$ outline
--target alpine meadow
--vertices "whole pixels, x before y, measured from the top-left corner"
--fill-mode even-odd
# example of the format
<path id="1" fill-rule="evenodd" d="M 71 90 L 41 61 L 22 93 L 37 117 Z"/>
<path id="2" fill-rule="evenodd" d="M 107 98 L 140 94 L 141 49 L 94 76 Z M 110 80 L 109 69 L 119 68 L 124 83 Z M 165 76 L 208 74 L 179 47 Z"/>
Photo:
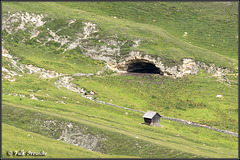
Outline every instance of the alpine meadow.
<path id="1" fill-rule="evenodd" d="M 162 2 L 158 1 L 120 2 L 82 2 L 2 2 L 2 158 L 157 158 L 238 158 L 238 22 L 238 2 Z"/>

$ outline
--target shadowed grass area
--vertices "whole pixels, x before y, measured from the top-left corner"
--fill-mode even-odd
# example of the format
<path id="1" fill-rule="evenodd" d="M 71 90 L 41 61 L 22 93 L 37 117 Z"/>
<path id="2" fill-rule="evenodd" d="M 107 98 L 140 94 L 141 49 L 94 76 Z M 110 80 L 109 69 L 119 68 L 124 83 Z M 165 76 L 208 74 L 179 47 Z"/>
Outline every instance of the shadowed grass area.
<path id="1" fill-rule="evenodd" d="M 97 25 L 99 32 L 93 33 L 100 37 L 81 41 L 90 46 L 99 46 L 106 45 L 106 42 L 99 42 L 99 40 L 112 40 L 126 42 L 120 49 L 120 58 L 124 58 L 132 50 L 158 57 L 167 66 L 174 66 L 182 63 L 181 58 L 192 58 L 197 61 L 201 61 L 207 64 L 213 63 L 218 67 L 222 66 L 237 72 L 238 63 L 237 58 L 237 3 L 233 2 L 226 3 L 206 2 L 13 2 L 3 2 L 3 15 L 20 11 L 45 15 L 45 24 L 38 28 L 40 32 L 37 37 L 30 39 L 29 27 L 24 31 L 20 30 L 13 34 L 9 34 L 4 30 L 2 36 L 3 44 L 10 54 L 19 58 L 19 64 L 29 64 L 49 70 L 70 75 L 77 73 L 96 73 L 104 68 L 104 62 L 91 59 L 83 54 L 85 50 L 79 47 L 72 50 L 64 50 L 69 46 L 50 41 L 44 45 L 36 41 L 50 38 L 49 29 L 55 32 L 62 28 L 57 34 L 61 36 L 70 36 L 69 41 L 73 42 L 83 34 L 84 22 L 91 22 Z M 8 58 L 3 57 L 3 67 L 14 70 L 23 76 L 15 76 L 16 80 L 12 82 L 4 79 L 2 83 L 3 156 L 7 159 L 6 150 L 19 150 L 48 151 L 47 158 L 237 158 L 238 149 L 238 138 L 211 130 L 191 126 L 172 121 L 161 119 L 161 127 L 153 127 L 142 125 L 143 119 L 140 113 L 94 102 L 83 98 L 78 94 L 63 88 L 58 89 L 54 84 L 57 78 L 41 78 L 36 74 L 21 73 L 13 69 Z M 217 78 L 200 70 L 198 75 L 189 75 L 179 79 L 175 79 L 158 75 L 142 74 L 116 74 L 112 71 L 106 70 L 102 76 L 74 77 L 73 83 L 95 93 L 94 98 L 113 104 L 144 111 L 150 110 L 155 111 L 164 116 L 183 119 L 234 132 L 238 132 L 238 108 L 237 103 L 238 77 L 232 73 L 227 75 L 232 85 L 218 82 Z M 49 128 L 40 127 L 45 120 L 56 120 L 60 123 L 70 122 L 79 127 L 87 127 L 86 134 L 103 136 L 101 152 L 94 152 L 62 142 L 57 140 L 63 131 L 61 127 Z M 133 41 L 141 39 L 138 47 L 132 47 Z M 68 26 L 70 20 L 77 19 L 74 24 Z M 31 99 L 32 93 L 38 100 Z M 223 95 L 221 99 L 216 95 Z M 39 120 L 39 124 L 33 123 Z"/>
<path id="2" fill-rule="evenodd" d="M 2 139 L 3 141 L 2 150 L 2 158 L 54 158 L 58 157 L 65 158 L 101 158 L 120 158 L 118 157 L 125 158 L 138 158 L 136 157 L 121 156 L 111 155 L 107 155 L 96 152 L 90 151 L 86 149 L 69 144 L 48 138 L 44 136 L 15 127 L 3 123 L 2 128 L 3 135 Z M 8 157 L 6 153 L 9 151 L 13 151 L 12 152 L 16 151 L 20 152 L 23 149 L 26 155 L 28 151 L 35 152 L 40 152 L 44 151 L 45 153 L 47 152 L 46 156 L 14 156 L 16 155 L 9 156 Z"/>
<path id="3" fill-rule="evenodd" d="M 213 131 L 207 130 L 203 128 L 197 128 L 180 124 L 176 122 L 170 122 L 163 120 L 161 122 L 164 127 L 151 127 L 142 125 L 138 122 L 142 120 L 141 116 L 137 116 L 137 114 L 129 112 L 130 117 L 122 112 L 125 112 L 118 109 L 105 107 L 105 105 L 98 109 L 99 110 L 98 114 L 87 106 L 85 111 L 84 106 L 78 107 L 74 112 L 72 105 L 68 105 L 69 111 L 65 110 L 59 110 L 55 112 L 56 107 L 46 106 L 44 105 L 36 107 L 31 107 L 15 105 L 5 102 L 3 109 L 4 117 L 3 122 L 15 126 L 17 126 L 26 130 L 33 130 L 34 132 L 44 134 L 43 131 L 39 130 L 37 126 L 32 124 L 34 119 L 43 120 L 55 120 L 75 122 L 88 127 L 88 132 L 95 134 L 102 133 L 107 139 L 105 144 L 104 142 L 104 153 L 113 154 L 146 157 L 193 157 L 190 153 L 204 156 L 205 157 L 230 157 L 234 156 L 234 149 L 238 143 L 234 144 L 236 137 L 234 137 Z M 19 121 L 15 123 L 14 119 L 17 115 Z M 137 148 L 136 143 L 139 143 L 141 147 Z M 191 145 L 191 151 L 186 150 Z M 119 117 L 114 119 L 110 117 Z M 170 148 L 172 151 L 168 154 Z M 34 115 L 32 118 L 29 114 Z M 150 148 L 154 147 L 154 151 Z M 109 111 L 114 109 L 114 112 Z M 107 115 L 102 114 L 100 113 L 106 113 Z M 152 154 L 148 151 L 153 151 Z M 218 150 L 215 151 L 217 146 Z M 132 125 L 126 125 L 127 123 Z M 213 140 L 217 138 L 217 141 Z M 228 150 L 228 152 L 224 151 Z"/>

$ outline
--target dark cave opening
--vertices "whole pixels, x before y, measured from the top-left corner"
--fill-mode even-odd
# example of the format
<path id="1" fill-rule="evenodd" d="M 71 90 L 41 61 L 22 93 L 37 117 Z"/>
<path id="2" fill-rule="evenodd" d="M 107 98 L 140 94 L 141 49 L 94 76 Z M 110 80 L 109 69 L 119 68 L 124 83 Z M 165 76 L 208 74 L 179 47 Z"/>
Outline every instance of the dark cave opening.
<path id="1" fill-rule="evenodd" d="M 145 62 L 137 62 L 135 63 L 131 63 L 128 67 L 127 72 L 142 73 L 147 73 L 158 74 L 162 74 L 162 73 L 159 68 L 157 68 L 154 64 Z"/>

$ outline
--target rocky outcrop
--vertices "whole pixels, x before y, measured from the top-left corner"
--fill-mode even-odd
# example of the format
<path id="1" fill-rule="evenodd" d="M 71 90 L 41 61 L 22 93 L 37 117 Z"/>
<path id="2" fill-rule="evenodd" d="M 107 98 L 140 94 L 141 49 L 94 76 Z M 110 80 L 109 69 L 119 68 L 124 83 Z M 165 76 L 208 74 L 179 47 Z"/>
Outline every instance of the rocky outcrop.
<path id="1" fill-rule="evenodd" d="M 196 75 L 198 74 L 199 70 L 200 69 L 201 69 L 212 75 L 216 77 L 221 81 L 226 82 L 230 84 L 230 83 L 226 76 L 229 72 L 233 72 L 228 69 L 222 67 L 218 67 L 213 64 L 207 65 L 206 63 L 198 61 L 196 62 L 194 59 L 190 58 L 183 58 L 182 60 L 182 64 L 171 67 L 169 67 L 162 62 L 160 57 L 153 57 L 150 55 L 144 55 L 137 51 L 132 51 L 128 54 L 130 55 L 124 59 L 120 62 L 112 61 L 107 61 L 107 63 L 112 70 L 119 72 L 127 72 L 128 66 L 132 63 L 143 62 L 147 63 L 151 63 L 158 67 L 165 77 L 166 76 L 170 76 L 176 78 L 182 77 L 189 74 Z"/>
<path id="2" fill-rule="evenodd" d="M 20 11 L 12 14 L 11 15 L 9 11 L 7 15 L 3 15 L 2 30 L 5 30 L 8 34 L 12 34 L 17 32 L 18 30 L 22 30 L 24 31 L 30 28 L 31 38 L 37 37 L 38 36 L 40 32 L 36 29 L 39 27 L 44 25 L 45 21 L 41 20 L 47 15 L 31 13 L 26 12 L 24 13 Z"/>
<path id="3" fill-rule="evenodd" d="M 217 77 L 220 82 L 225 82 L 229 84 L 231 84 L 231 82 L 227 79 L 226 75 L 229 73 L 233 73 L 232 71 L 226 68 L 222 67 L 216 67 L 215 64 L 206 65 L 205 63 L 201 62 L 198 61 L 197 64 L 198 67 L 202 69 L 208 73 L 214 75 L 212 76 Z"/>
<path id="4" fill-rule="evenodd" d="M 57 140 L 74 145 L 80 147 L 82 147 L 89 150 L 96 151 L 100 152 L 102 144 L 102 141 L 106 140 L 101 135 L 97 134 L 94 135 L 89 133 L 88 128 L 84 126 L 79 126 L 78 124 L 71 122 L 67 122 L 55 120 L 43 120 L 37 119 L 36 118 L 35 123 L 41 124 L 41 128 L 47 135 L 49 137 L 53 138 L 58 137 Z M 60 132 L 60 135 L 57 135 L 57 133 L 59 134 Z"/>
<path id="5" fill-rule="evenodd" d="M 141 38 L 129 40 L 120 40 L 117 35 L 110 37 L 106 37 L 102 38 L 99 34 L 100 30 L 97 25 L 91 22 L 81 22 L 83 26 L 82 32 L 73 33 L 76 34 L 71 37 L 68 35 L 61 35 L 59 34 L 61 30 L 66 29 L 75 23 L 80 23 L 74 19 L 70 19 L 67 25 L 62 27 L 58 30 L 54 32 L 51 28 L 47 28 L 47 31 L 45 37 L 43 35 L 39 40 L 38 36 L 41 31 L 42 30 L 38 30 L 38 27 L 43 26 L 48 21 L 43 21 L 46 15 L 23 12 L 17 13 L 9 13 L 3 16 L 3 25 L 2 29 L 9 34 L 15 34 L 18 30 L 22 30 L 30 33 L 29 39 L 35 38 L 37 43 L 42 43 L 43 47 L 48 41 L 53 41 L 60 44 L 60 46 L 57 50 L 64 46 L 63 52 L 74 49 L 79 47 L 82 53 L 87 56 L 94 59 L 98 60 L 105 61 L 107 65 L 111 70 L 122 73 L 127 72 L 128 68 L 131 64 L 140 62 L 152 64 L 157 67 L 162 75 L 171 77 L 176 78 L 182 77 L 188 74 L 196 75 L 200 68 L 213 75 L 214 76 L 218 77 L 219 81 L 224 82 L 230 83 L 226 77 L 226 74 L 231 71 L 225 68 L 218 67 L 213 64 L 208 65 L 203 62 L 196 61 L 191 58 L 183 58 L 181 64 L 177 64 L 174 66 L 169 66 L 166 64 L 164 64 L 164 60 L 159 57 L 154 56 L 146 54 L 137 50 L 137 49 L 141 44 Z M 42 73 L 47 71 L 41 71 L 31 66 L 27 66 L 24 68 L 28 68 L 30 72 L 40 72 Z M 129 48 L 129 44 L 131 44 L 131 48 L 135 50 L 131 50 L 127 53 L 122 53 L 122 48 L 126 47 L 126 43 Z M 15 76 L 15 72 L 8 71 L 7 68 L 3 68 L 3 71 L 9 75 Z M 2 55 L 10 56 L 6 54 Z M 21 69 L 21 66 L 18 67 Z"/>
<path id="6" fill-rule="evenodd" d="M 92 91 L 88 92 L 85 88 L 81 88 L 77 87 L 77 85 L 70 82 L 74 79 L 73 76 L 64 76 L 62 77 L 61 77 L 54 82 L 54 84 L 58 89 L 65 88 L 70 91 L 77 93 L 80 93 L 80 97 L 81 96 L 84 98 L 86 98 L 90 100 L 94 100 L 94 98 L 95 92 Z M 90 74 L 89 74 L 78 73 L 74 75 L 77 76 L 87 76 L 94 75 L 90 73 Z"/>
<path id="7" fill-rule="evenodd" d="M 72 144 L 76 146 L 82 147 L 86 149 L 96 151 L 100 151 L 100 147 L 98 145 L 100 137 L 98 135 L 94 136 L 89 133 L 87 134 L 82 133 L 79 129 L 73 128 L 73 127 L 69 125 L 69 127 L 68 127 L 63 130 L 61 135 L 58 140 L 60 140 L 67 143 Z"/>
<path id="8" fill-rule="evenodd" d="M 15 77 L 18 76 L 22 76 L 21 74 L 27 73 L 28 74 L 39 74 L 39 78 L 53 78 L 64 75 L 65 74 L 54 72 L 56 71 L 45 70 L 47 69 L 37 67 L 32 65 L 23 64 L 19 63 L 19 61 L 20 59 L 9 54 L 9 53 L 3 45 L 2 48 L 2 56 L 5 60 L 9 62 L 7 67 L 2 67 L 2 77 L 3 79 L 7 79 L 9 81 L 15 81 Z"/>
<path id="9" fill-rule="evenodd" d="M 189 74 L 197 75 L 198 72 L 200 68 L 204 70 L 208 73 L 212 74 L 215 76 L 220 77 L 227 74 L 228 73 L 232 71 L 222 67 L 216 67 L 214 64 L 208 65 L 203 62 L 198 62 L 200 61 L 195 62 L 195 60 L 190 58 L 183 58 L 182 60 L 182 64 L 171 67 L 166 66 L 163 62 L 162 62 L 160 57 L 153 57 L 150 55 L 144 55 L 137 51 L 132 51 L 128 54 L 130 55 L 124 59 L 120 62 L 112 61 L 107 61 L 107 63 L 111 69 L 112 69 L 119 72 L 127 72 L 128 67 L 130 64 L 140 62 L 151 63 L 153 64 L 161 70 L 165 76 L 169 76 L 177 78 Z"/>

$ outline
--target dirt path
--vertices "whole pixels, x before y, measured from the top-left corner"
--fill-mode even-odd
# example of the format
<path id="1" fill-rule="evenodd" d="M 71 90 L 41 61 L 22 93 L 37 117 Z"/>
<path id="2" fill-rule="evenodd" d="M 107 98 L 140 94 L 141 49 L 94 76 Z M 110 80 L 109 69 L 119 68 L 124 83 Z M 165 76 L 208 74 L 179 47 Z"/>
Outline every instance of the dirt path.
<path id="1" fill-rule="evenodd" d="M 120 108 L 127 110 L 136 111 L 134 112 L 146 113 L 143 111 L 137 110 L 116 105 L 102 101 L 98 100 L 94 100 L 93 95 L 86 95 L 86 91 L 82 88 L 77 87 L 77 86 L 69 81 L 73 80 L 73 76 L 64 76 L 62 77 L 61 77 L 57 80 L 54 82 L 55 86 L 59 89 L 62 87 L 63 87 L 73 92 L 80 93 L 80 95 L 84 98 L 86 98 L 92 101 L 94 101 L 101 104 L 104 104 Z M 204 125 L 181 119 L 166 117 L 162 116 L 162 118 L 167 120 L 174 121 L 189 125 L 196 127 L 201 127 L 205 128 L 219 132 L 231 135 L 237 137 L 238 137 L 238 134 L 230 131 L 218 129 L 210 126 Z M 74 76 L 92 76 L 95 74 L 89 73 L 90 74 L 76 73 L 78 74 L 74 74 Z"/>
<path id="2" fill-rule="evenodd" d="M 54 83 L 57 88 L 59 89 L 62 87 L 74 92 L 79 93 L 82 97 L 101 104 L 104 104 L 124 109 L 142 113 L 146 113 L 143 111 L 141 111 L 116 105 L 102 101 L 98 100 L 95 100 L 93 95 L 89 94 L 84 88 L 80 88 L 78 87 L 74 84 L 69 81 L 73 80 L 75 76 L 94 76 L 94 74 L 92 73 L 86 73 L 88 74 L 81 73 L 77 73 L 72 76 L 67 76 L 64 74 L 60 73 L 60 74 L 54 71 L 50 71 L 43 68 L 36 67 L 32 65 L 26 65 L 18 63 L 19 59 L 19 58 L 11 56 L 9 53 L 2 45 L 2 56 L 6 58 L 7 58 L 11 65 L 14 70 L 10 70 L 3 67 L 2 68 L 3 74 L 3 78 L 5 78 L 10 81 L 15 81 L 15 76 L 23 76 L 19 74 L 22 73 L 35 74 L 39 74 L 39 78 L 50 78 L 59 77 Z M 201 127 L 213 130 L 227 134 L 237 137 L 238 137 L 238 134 L 230 131 L 218 129 L 210 126 L 200 124 L 185 120 L 167 117 L 162 116 L 163 119 L 166 119 L 172 121 L 176 121 L 181 123 L 190 125 L 196 127 Z M 159 76 L 158 74 L 154 74 L 134 73 L 124 73 L 128 75 L 139 76 Z M 16 59 L 18 60 L 14 60 L 14 58 Z M 32 99 L 34 98 L 33 96 Z"/>
<path id="3" fill-rule="evenodd" d="M 146 131 L 147 133 L 146 135 L 141 132 L 137 129 L 135 128 L 131 128 L 132 131 L 131 131 L 121 128 L 110 126 L 106 124 L 100 122 L 88 120 L 89 121 L 85 121 L 87 120 L 78 116 L 77 117 L 62 113 L 50 112 L 46 110 L 39 109 L 27 106 L 14 104 L 14 107 L 17 107 L 26 109 L 39 112 L 47 115 L 54 116 L 67 119 L 74 122 L 78 122 L 84 124 L 92 126 L 106 130 L 115 132 L 129 136 L 135 138 L 141 139 L 148 142 L 152 143 L 159 144 L 166 147 L 170 147 L 178 150 L 184 152 L 188 151 L 188 153 L 196 154 L 205 156 L 206 157 L 211 157 L 215 158 L 224 157 L 230 158 L 234 156 L 230 154 L 228 156 L 227 153 L 231 153 L 232 151 L 225 148 L 221 150 L 216 151 L 216 147 L 203 145 L 199 144 L 186 140 L 182 140 L 183 143 L 175 143 L 174 140 L 180 138 L 178 137 L 174 137 L 172 136 L 159 133 L 158 134 L 160 138 L 156 140 L 156 137 L 152 135 L 154 133 L 150 131 Z M 13 103 L 9 102 L 5 102 L 3 103 L 11 105 Z M 170 138 L 173 141 L 169 141 Z"/>

